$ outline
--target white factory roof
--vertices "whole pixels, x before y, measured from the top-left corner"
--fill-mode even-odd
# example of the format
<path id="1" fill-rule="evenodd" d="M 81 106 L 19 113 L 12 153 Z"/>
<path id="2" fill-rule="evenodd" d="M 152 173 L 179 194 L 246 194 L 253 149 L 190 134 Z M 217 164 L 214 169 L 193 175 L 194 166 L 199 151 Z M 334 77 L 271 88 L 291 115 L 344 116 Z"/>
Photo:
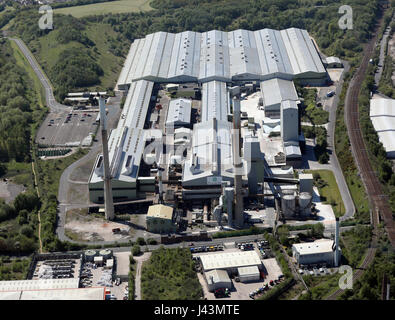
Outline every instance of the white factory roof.
<path id="1" fill-rule="evenodd" d="M 182 125 L 189 124 L 191 119 L 191 115 L 192 101 L 189 99 L 185 99 L 181 98 L 179 99 L 175 99 L 170 101 L 168 110 L 166 123 L 166 127 L 168 127 L 176 125 Z"/>
<path id="2" fill-rule="evenodd" d="M 190 151 L 189 159 L 185 163 L 183 174 L 183 186 L 194 185 L 201 185 L 210 184 L 210 180 L 220 185 L 223 178 L 227 178 L 233 181 L 233 165 L 232 150 L 231 123 L 226 121 L 218 121 L 212 118 L 210 121 L 202 122 L 194 125 L 194 129 L 192 135 L 192 147 Z M 218 177 L 213 179 L 210 177 Z"/>
<path id="3" fill-rule="evenodd" d="M 250 266 L 257 266 L 261 265 L 261 261 L 258 255 L 255 251 L 237 251 L 235 252 L 228 252 L 212 254 L 202 255 L 200 256 L 204 270 L 236 268 Z"/>
<path id="4" fill-rule="evenodd" d="M 314 242 L 303 243 L 293 244 L 293 246 L 300 255 L 306 255 L 324 253 L 333 251 L 332 246 L 333 248 L 334 241 L 332 240 L 318 240 Z"/>
<path id="5" fill-rule="evenodd" d="M 109 149 L 110 168 L 111 174 L 114 179 L 121 180 L 127 182 L 136 182 L 138 171 L 145 144 L 145 134 L 144 125 L 153 88 L 153 82 L 142 80 L 131 84 L 117 128 L 112 131 L 108 141 Z M 90 178 L 90 183 L 102 182 L 103 166 L 102 156 L 100 154 L 96 161 L 95 166 Z"/>
<path id="6" fill-rule="evenodd" d="M 49 279 L 27 280 L 20 280 L 4 281 L 0 281 L 0 292 L 7 291 L 33 290 L 51 289 L 78 288 L 79 284 L 79 278 L 68 278 L 66 279 Z"/>
<path id="7" fill-rule="evenodd" d="M 375 129 L 379 137 L 380 142 L 382 143 L 387 153 L 388 157 L 395 158 L 395 99 L 379 98 L 374 98 L 370 100 L 370 118 Z"/>
<path id="8" fill-rule="evenodd" d="M 94 287 L 92 288 L 83 288 L 61 289 L 54 289 L 32 290 L 20 290 L 14 291 L 0 292 L 0 300 L 105 300 L 105 287 Z"/>
<path id="9" fill-rule="evenodd" d="M 293 81 L 277 78 L 263 81 L 260 84 L 261 91 L 261 95 L 263 99 L 263 103 L 264 107 L 269 107 L 276 106 L 279 108 L 282 101 L 289 100 L 298 101 L 298 97 Z"/>
<path id="10" fill-rule="evenodd" d="M 205 82 L 213 80 L 229 81 L 234 80 L 263 80 L 277 77 L 292 79 L 296 76 L 314 73 L 325 77 L 326 71 L 315 47 L 306 30 L 293 28 L 280 31 L 268 29 L 250 31 L 241 29 L 230 32 L 214 30 L 202 33 L 187 31 L 177 34 L 162 32 L 151 34 L 142 39 L 138 39 L 133 42 L 118 81 L 118 85 L 129 84 L 133 81 L 143 79 L 158 82 L 181 82 L 198 81 Z"/>
<path id="11" fill-rule="evenodd" d="M 227 114 L 230 113 L 229 99 L 229 95 L 227 91 L 226 83 L 221 81 L 212 81 L 202 84 L 202 101 L 201 118 L 201 122 L 205 122 L 214 119 L 227 121 Z"/>

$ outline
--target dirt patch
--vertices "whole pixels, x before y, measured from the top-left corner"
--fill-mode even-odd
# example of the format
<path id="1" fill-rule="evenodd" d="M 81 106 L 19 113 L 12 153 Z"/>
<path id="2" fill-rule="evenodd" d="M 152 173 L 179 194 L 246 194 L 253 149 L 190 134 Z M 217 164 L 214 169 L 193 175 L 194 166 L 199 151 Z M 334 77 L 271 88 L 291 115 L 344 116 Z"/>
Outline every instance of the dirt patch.
<path id="1" fill-rule="evenodd" d="M 66 218 L 65 231 L 67 235 L 71 235 L 72 240 L 83 241 L 123 241 L 131 239 L 134 233 L 134 230 L 130 228 L 127 224 L 123 223 L 108 221 L 88 214 L 80 209 L 67 211 Z M 121 231 L 119 234 L 114 234 L 111 230 L 118 227 Z"/>
<path id="2" fill-rule="evenodd" d="M 9 203 L 13 201 L 17 196 L 19 194 L 25 191 L 26 189 L 25 187 L 21 185 L 15 184 L 9 181 L 6 182 L 2 180 L 0 182 L 0 198 L 5 200 L 6 203 Z"/>

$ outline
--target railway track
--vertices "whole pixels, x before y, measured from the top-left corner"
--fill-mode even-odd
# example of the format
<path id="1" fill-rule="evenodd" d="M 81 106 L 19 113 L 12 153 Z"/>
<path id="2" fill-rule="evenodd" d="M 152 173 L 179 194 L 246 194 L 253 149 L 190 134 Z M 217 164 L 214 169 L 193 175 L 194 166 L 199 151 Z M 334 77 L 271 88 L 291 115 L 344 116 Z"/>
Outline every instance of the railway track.
<path id="1" fill-rule="evenodd" d="M 380 217 L 384 222 L 386 231 L 392 247 L 395 248 L 395 231 L 394 222 L 392 216 L 392 211 L 388 201 L 388 197 L 384 193 L 380 182 L 375 171 L 370 162 L 367 147 L 366 147 L 359 121 L 359 110 L 358 99 L 362 84 L 367 72 L 369 61 L 373 54 L 377 38 L 379 27 L 377 27 L 376 32 L 365 48 L 363 58 L 360 66 L 349 85 L 345 101 L 345 119 L 351 146 L 351 150 L 363 183 L 368 196 L 371 209 L 371 224 L 373 228 L 372 240 L 364 260 L 359 268 L 353 273 L 353 283 L 358 280 L 373 261 L 375 256 L 378 237 L 378 225 L 380 221 Z M 336 299 L 343 293 L 343 289 L 338 289 L 326 298 L 332 300 Z M 383 23 L 383 18 L 380 19 L 379 26 Z"/>

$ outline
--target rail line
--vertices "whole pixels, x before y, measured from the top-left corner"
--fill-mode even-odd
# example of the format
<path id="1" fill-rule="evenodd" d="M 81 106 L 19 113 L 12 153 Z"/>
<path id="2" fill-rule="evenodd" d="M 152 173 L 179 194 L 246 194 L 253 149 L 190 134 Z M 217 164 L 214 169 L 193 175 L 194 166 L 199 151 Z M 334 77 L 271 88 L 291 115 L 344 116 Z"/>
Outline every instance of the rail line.
<path id="1" fill-rule="evenodd" d="M 385 228 L 392 247 L 395 248 L 395 231 L 394 222 L 392 216 L 392 211 L 388 201 L 388 197 L 384 194 L 381 183 L 371 165 L 359 121 L 359 110 L 358 99 L 362 84 L 367 72 L 369 61 L 374 51 L 378 33 L 379 27 L 377 27 L 376 32 L 365 48 L 363 58 L 359 68 L 350 82 L 347 92 L 345 102 L 345 119 L 351 146 L 351 150 L 363 183 L 368 196 L 371 209 L 371 225 L 373 229 L 372 239 L 366 255 L 360 267 L 354 272 L 353 277 L 354 282 L 358 280 L 373 261 L 375 256 L 378 237 L 378 225 L 381 217 L 385 224 Z M 326 298 L 332 300 L 336 299 L 343 293 L 343 289 L 338 289 Z M 380 26 L 383 22 L 382 17 L 378 25 Z"/>

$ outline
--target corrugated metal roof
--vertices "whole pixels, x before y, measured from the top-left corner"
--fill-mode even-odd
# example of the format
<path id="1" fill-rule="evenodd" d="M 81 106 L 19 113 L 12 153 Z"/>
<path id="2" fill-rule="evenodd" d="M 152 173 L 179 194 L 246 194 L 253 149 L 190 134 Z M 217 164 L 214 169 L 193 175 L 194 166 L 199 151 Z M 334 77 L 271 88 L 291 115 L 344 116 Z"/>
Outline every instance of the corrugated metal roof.
<path id="1" fill-rule="evenodd" d="M 139 79 L 144 79 L 157 82 L 172 81 L 177 82 L 198 81 L 205 82 L 215 80 L 226 81 L 247 79 L 252 80 L 263 80 L 275 77 L 290 79 L 297 75 L 305 73 L 318 73 L 324 76 L 326 72 L 318 53 L 306 30 L 292 28 L 280 31 L 269 29 L 250 31 L 241 29 L 229 32 L 214 30 L 202 33 L 188 31 L 176 34 L 161 32 L 148 35 L 143 39 L 135 40 L 131 47 L 117 85 L 128 84 Z"/>
<path id="2" fill-rule="evenodd" d="M 252 265 L 258 266 L 262 264 L 260 259 L 258 255 L 255 251 L 239 251 L 235 252 L 230 252 L 211 254 L 204 255 L 200 255 L 203 267 L 204 270 L 221 269 L 231 268 L 235 268 L 247 266 L 254 266 Z"/>
<path id="3" fill-rule="evenodd" d="M 382 143 L 389 157 L 394 157 L 395 149 L 395 99 L 379 98 L 374 98 L 370 100 L 370 117 L 373 125 L 379 137 L 380 142 Z"/>
<path id="4" fill-rule="evenodd" d="M 211 81 L 202 84 L 202 97 L 201 118 L 201 122 L 205 122 L 211 120 L 215 118 L 220 121 L 227 121 L 227 115 L 230 110 L 228 94 L 226 84 L 225 82 L 217 81 Z"/>
<path id="5" fill-rule="evenodd" d="M 70 278 L 66 279 L 49 279 L 27 280 L 20 280 L 4 281 L 0 281 L 0 292 L 6 291 L 37 290 L 47 289 L 62 288 L 78 288 L 79 284 L 79 278 Z"/>
<path id="6" fill-rule="evenodd" d="M 260 82 L 261 95 L 263 99 L 263 106 L 268 107 L 279 106 L 282 101 L 289 100 L 297 101 L 298 97 L 293 81 L 277 78 L 267 80 Z"/>
<path id="7" fill-rule="evenodd" d="M 191 115 L 192 101 L 188 99 L 179 98 L 181 99 L 175 99 L 170 101 L 167 115 L 166 124 L 167 127 L 177 125 L 187 124 L 190 123 L 191 117 Z"/>

